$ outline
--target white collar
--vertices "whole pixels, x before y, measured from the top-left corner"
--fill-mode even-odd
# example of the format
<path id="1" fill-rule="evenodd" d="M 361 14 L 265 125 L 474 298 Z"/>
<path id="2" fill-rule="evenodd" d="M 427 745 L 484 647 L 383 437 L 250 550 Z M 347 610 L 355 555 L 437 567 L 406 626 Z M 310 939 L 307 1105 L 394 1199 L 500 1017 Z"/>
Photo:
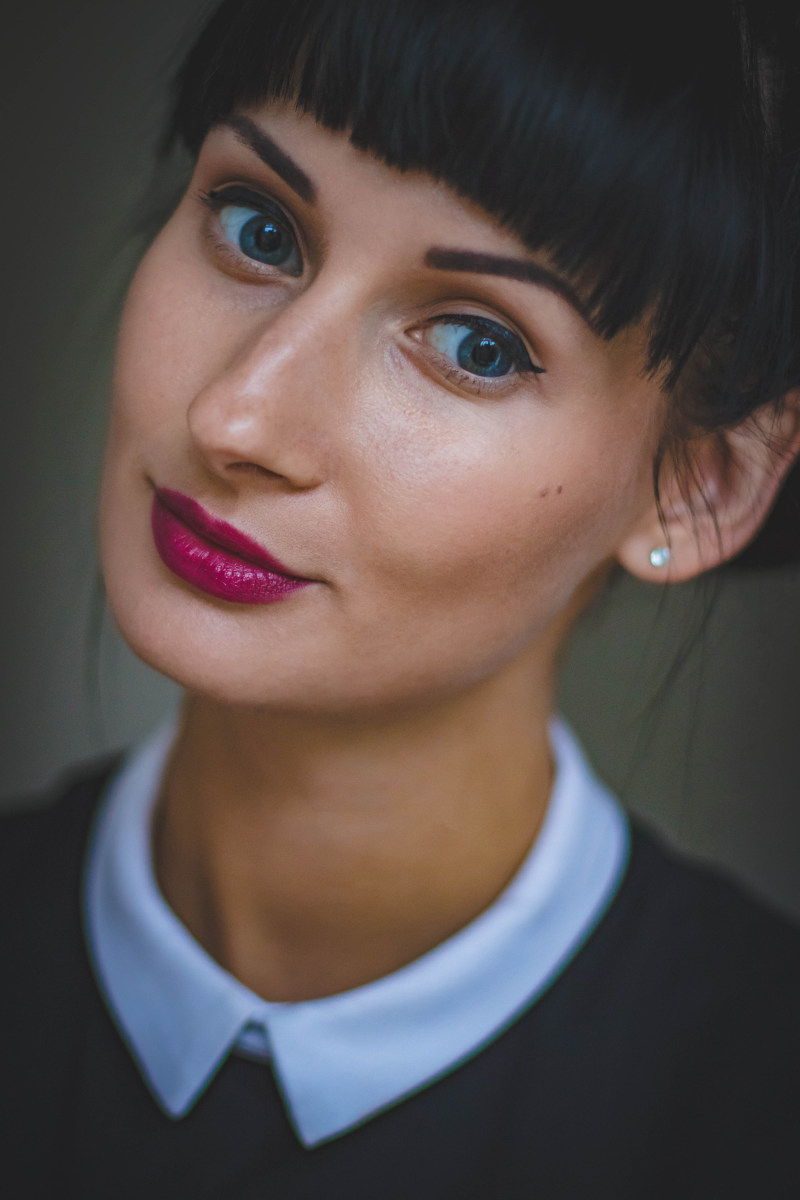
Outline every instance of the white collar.
<path id="1" fill-rule="evenodd" d="M 271 1057 L 289 1115 L 303 1143 L 310 1147 L 344 1132 L 443 1074 L 478 1051 L 541 994 L 576 953 L 609 904 L 625 871 L 629 826 L 617 802 L 591 772 L 573 736 L 561 722 L 554 722 L 550 734 L 558 769 L 545 819 L 529 855 L 500 897 L 469 925 L 421 958 L 382 979 L 338 995 L 295 1003 L 266 1003 L 213 961 L 163 900 L 152 869 L 150 819 L 175 728 L 169 724 L 133 753 L 111 784 L 100 811 L 89 851 L 86 882 L 87 936 L 102 992 L 157 1102 L 174 1118 L 189 1111 L 234 1046 L 259 1048 Z"/>

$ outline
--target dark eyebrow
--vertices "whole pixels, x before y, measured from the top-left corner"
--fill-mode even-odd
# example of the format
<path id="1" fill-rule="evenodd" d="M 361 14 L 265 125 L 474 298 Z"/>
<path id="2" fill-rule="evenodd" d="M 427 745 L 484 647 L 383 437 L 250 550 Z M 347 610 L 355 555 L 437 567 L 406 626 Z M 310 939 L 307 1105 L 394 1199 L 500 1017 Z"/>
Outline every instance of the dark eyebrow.
<path id="1" fill-rule="evenodd" d="M 425 255 L 425 266 L 448 271 L 457 271 L 504 276 L 513 280 L 533 283 L 544 287 L 564 298 L 592 330 L 596 329 L 593 318 L 575 289 L 570 284 L 555 273 L 540 265 L 529 261 L 467 251 L 432 248 Z"/>
<path id="2" fill-rule="evenodd" d="M 233 129 L 240 141 L 249 148 L 307 203 L 312 204 L 316 201 L 317 189 L 309 176 L 252 120 L 246 116 L 234 115 L 220 121 L 219 125 Z"/>

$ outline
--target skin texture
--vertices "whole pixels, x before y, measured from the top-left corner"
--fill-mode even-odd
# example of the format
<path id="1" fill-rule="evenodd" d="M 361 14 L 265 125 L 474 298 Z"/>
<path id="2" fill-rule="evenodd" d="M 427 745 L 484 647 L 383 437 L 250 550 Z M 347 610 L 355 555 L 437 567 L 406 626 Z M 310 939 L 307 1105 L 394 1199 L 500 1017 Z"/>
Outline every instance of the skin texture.
<path id="1" fill-rule="evenodd" d="M 187 688 L 182 729 L 166 778 L 155 828 L 156 867 L 166 897 L 197 938 L 232 972 L 269 1000 L 300 999 L 346 989 L 397 968 L 455 932 L 495 898 L 526 854 L 546 807 L 552 773 L 546 733 L 558 649 L 570 624 L 615 559 L 652 578 L 648 551 L 664 541 L 653 501 L 652 464 L 667 412 L 659 381 L 643 376 L 643 332 L 635 329 L 605 343 L 565 299 L 544 284 L 430 266 L 431 247 L 533 261 L 522 245 L 480 210 L 424 175 L 396 173 L 290 108 L 264 107 L 248 114 L 312 180 L 316 200 L 301 196 L 227 126 L 208 135 L 187 194 L 141 264 L 123 315 L 102 500 L 101 539 L 108 595 L 121 630 L 138 655 Z M 156 553 L 149 523 L 154 484 L 186 493 L 314 584 L 261 608 L 212 598 L 172 575 Z M 231 184 L 243 184 L 280 204 L 297 234 L 302 266 L 299 275 L 248 260 L 199 195 Z M 487 317 L 520 336 L 533 363 L 545 370 L 486 380 L 468 377 L 443 350 L 436 318 L 455 313 Z M 666 499 L 687 575 L 700 568 L 682 528 L 668 485 Z"/>

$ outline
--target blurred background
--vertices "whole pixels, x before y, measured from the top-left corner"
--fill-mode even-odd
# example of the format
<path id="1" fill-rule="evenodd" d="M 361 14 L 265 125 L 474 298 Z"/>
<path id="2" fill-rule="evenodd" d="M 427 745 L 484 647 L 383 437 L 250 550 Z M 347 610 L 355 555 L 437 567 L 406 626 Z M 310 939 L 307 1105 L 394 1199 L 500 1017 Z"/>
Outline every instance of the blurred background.
<path id="1" fill-rule="evenodd" d="M 30 0 L 4 19 L 0 51 L 0 131 L 3 163 L 0 316 L 2 323 L 0 477 L 2 490 L 0 616 L 0 677 L 2 681 L 0 802 L 8 804 L 51 783 L 68 765 L 141 738 L 176 701 L 175 689 L 132 658 L 103 609 L 94 536 L 94 509 L 116 318 L 127 280 L 143 245 L 141 229 L 171 184 L 154 179 L 153 165 L 170 75 L 206 7 L 202 0 Z M 712 580 L 673 589 L 650 588 L 621 576 L 578 629 L 566 659 L 561 703 L 598 770 L 630 806 L 671 841 L 727 868 L 773 904 L 800 917 L 800 566 L 724 571 Z"/>

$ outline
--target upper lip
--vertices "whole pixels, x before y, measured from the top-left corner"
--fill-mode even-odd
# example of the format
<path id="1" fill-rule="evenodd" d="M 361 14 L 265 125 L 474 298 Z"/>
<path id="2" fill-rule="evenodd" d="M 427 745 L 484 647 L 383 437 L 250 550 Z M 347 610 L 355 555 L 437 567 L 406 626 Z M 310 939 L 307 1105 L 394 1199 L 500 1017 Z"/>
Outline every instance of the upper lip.
<path id="1" fill-rule="evenodd" d="M 251 538 L 227 522 L 212 516 L 196 501 L 172 489 L 156 487 L 158 501 L 177 518 L 210 543 L 221 549 L 229 551 L 238 558 L 265 569 L 295 579 L 305 578 L 293 572 Z"/>

